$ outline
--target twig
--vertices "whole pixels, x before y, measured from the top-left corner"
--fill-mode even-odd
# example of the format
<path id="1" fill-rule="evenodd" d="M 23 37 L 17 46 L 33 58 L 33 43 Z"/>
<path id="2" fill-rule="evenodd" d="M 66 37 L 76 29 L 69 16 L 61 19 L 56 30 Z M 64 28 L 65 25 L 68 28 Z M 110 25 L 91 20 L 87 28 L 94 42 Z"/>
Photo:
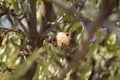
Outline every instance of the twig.
<path id="1" fill-rule="evenodd" d="M 20 34 L 24 36 L 25 38 L 26 36 L 23 32 L 11 29 L 0 27 L 0 30 L 6 30 L 8 32 L 15 32 Z"/>
<path id="2" fill-rule="evenodd" d="M 24 31 L 26 36 L 29 37 L 28 31 L 27 30 L 25 26 L 18 18 L 19 17 L 16 17 L 14 13 L 5 6 L 4 5 L 0 5 L 0 9 L 13 17 L 21 26 Z"/>
<path id="3" fill-rule="evenodd" d="M 29 35 L 27 29 L 26 30 L 25 25 L 16 17 L 17 16 L 11 15 L 21 26 L 25 33 L 25 34 L 29 39 Z"/>

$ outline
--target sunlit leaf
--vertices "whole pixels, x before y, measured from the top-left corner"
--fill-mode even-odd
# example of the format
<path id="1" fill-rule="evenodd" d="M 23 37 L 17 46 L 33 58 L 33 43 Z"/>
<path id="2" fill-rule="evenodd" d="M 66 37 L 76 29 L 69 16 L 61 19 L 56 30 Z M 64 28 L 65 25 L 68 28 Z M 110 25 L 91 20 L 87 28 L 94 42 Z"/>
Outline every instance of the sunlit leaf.
<path id="1" fill-rule="evenodd" d="M 13 0 L 12 3 L 16 13 L 18 13 L 20 9 L 19 8 L 18 0 Z"/>

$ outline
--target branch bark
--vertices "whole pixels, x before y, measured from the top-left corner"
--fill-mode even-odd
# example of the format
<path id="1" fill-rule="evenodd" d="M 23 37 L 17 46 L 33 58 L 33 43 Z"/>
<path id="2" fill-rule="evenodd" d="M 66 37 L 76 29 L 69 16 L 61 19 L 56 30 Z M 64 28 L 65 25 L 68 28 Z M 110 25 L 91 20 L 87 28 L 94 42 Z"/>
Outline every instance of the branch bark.
<path id="1" fill-rule="evenodd" d="M 36 26 L 36 0 L 30 0 L 29 5 L 30 3 L 31 10 L 28 14 L 28 26 L 29 30 L 30 42 L 31 47 L 32 45 L 33 51 L 36 46 L 37 46 L 38 42 L 37 36 L 38 34 Z"/>
<path id="2" fill-rule="evenodd" d="M 30 41 L 28 45 L 28 46 L 32 47 L 29 49 L 32 51 L 34 51 L 35 48 L 38 47 L 38 41 L 39 37 L 38 39 L 38 34 L 36 26 L 36 0 L 30 0 L 28 4 L 30 4 L 31 11 L 28 13 L 28 21 L 26 22 L 28 22 L 29 36 Z M 30 67 L 26 74 L 20 79 L 28 80 L 32 80 L 32 79 L 35 74 L 37 67 L 37 62 L 35 61 Z"/>
<path id="3" fill-rule="evenodd" d="M 44 0 L 42 0 L 41 7 L 41 24 L 39 34 L 43 33 L 43 32 L 49 28 L 50 28 L 51 24 L 48 24 L 54 21 L 55 17 L 54 11 L 52 5 L 52 3 L 50 2 L 48 2 Z"/>

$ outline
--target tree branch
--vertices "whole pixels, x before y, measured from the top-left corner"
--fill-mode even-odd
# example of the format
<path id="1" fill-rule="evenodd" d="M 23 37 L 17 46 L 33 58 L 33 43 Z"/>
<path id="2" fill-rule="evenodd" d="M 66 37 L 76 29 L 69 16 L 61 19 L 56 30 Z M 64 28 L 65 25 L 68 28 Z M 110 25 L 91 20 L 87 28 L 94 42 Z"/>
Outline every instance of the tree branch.
<path id="1" fill-rule="evenodd" d="M 28 44 L 28 46 L 32 47 L 29 49 L 33 52 L 39 43 L 38 42 L 38 34 L 36 26 L 37 22 L 36 24 L 36 0 L 29 0 L 28 3 L 29 4 L 30 4 L 31 11 L 29 12 L 28 13 L 28 20 L 27 18 L 28 22 L 27 20 L 28 24 L 29 34 L 30 38 L 29 36 L 30 42 Z M 37 61 L 33 62 L 33 63 L 29 68 L 25 75 L 22 77 L 20 78 L 23 79 L 28 80 L 32 80 L 32 79 L 35 74 L 37 67 Z"/>
<path id="2" fill-rule="evenodd" d="M 0 30 L 6 30 L 8 32 L 15 32 L 20 34 L 24 36 L 25 38 L 26 36 L 23 32 L 11 29 L 0 27 Z"/>
<path id="3" fill-rule="evenodd" d="M 41 7 L 41 24 L 39 34 L 43 33 L 43 32 L 49 28 L 50 28 L 51 24 L 48 24 L 54 21 L 55 17 L 54 11 L 52 5 L 52 3 L 50 2 L 48 2 L 44 0 L 42 0 Z"/>
<path id="4" fill-rule="evenodd" d="M 28 13 L 28 24 L 29 26 L 28 25 L 29 29 L 29 34 L 32 35 L 36 35 L 37 34 L 36 23 L 36 0 L 30 0 L 28 4 L 30 4 L 31 11 Z"/>

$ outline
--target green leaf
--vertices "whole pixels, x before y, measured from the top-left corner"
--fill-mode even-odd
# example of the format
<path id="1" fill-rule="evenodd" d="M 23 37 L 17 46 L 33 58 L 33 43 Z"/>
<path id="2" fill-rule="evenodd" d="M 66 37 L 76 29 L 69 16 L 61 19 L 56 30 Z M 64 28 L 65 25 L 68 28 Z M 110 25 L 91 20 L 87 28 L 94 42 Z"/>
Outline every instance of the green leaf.
<path id="1" fill-rule="evenodd" d="M 15 12 L 18 13 L 20 9 L 19 8 L 18 1 L 17 0 L 13 0 L 13 2 L 12 2 Z"/>
<path id="2" fill-rule="evenodd" d="M 37 4 L 40 5 L 41 5 L 41 0 L 37 0 Z"/>
<path id="3" fill-rule="evenodd" d="M 11 67 L 15 62 L 17 58 L 19 51 L 19 49 L 18 48 L 13 50 L 15 51 L 10 53 L 12 53 L 9 57 L 7 61 L 8 68 L 9 67 Z"/>

